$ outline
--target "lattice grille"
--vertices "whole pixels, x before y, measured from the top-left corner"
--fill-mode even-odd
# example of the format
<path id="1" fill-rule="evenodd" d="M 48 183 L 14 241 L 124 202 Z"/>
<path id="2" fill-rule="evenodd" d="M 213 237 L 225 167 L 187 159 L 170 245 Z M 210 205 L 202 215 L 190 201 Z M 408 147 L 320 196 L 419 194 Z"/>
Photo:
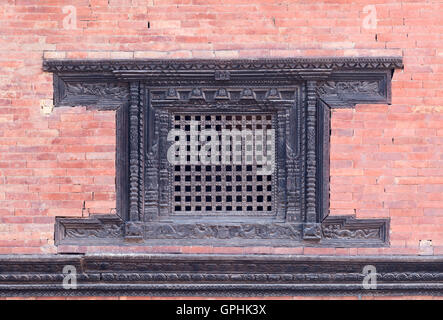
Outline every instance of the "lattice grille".
<path id="1" fill-rule="evenodd" d="M 173 118 L 173 128 L 182 130 L 185 135 L 181 137 L 189 144 L 193 134 L 192 130 L 215 130 L 211 137 L 201 135 L 196 137 L 198 147 L 194 149 L 201 152 L 204 145 L 215 138 L 218 142 L 208 154 L 216 157 L 209 162 L 202 162 L 202 158 L 198 156 L 191 158 L 191 145 L 186 145 L 186 163 L 181 162 L 172 167 L 172 214 L 192 214 L 255 215 L 270 215 L 274 210 L 274 195 L 275 187 L 274 175 L 272 171 L 264 170 L 261 155 L 268 156 L 267 164 L 269 167 L 269 154 L 272 153 L 272 160 L 275 159 L 275 136 L 270 134 L 274 126 L 274 114 L 247 114 L 239 115 L 217 114 L 213 115 L 177 114 Z M 225 136 L 229 144 L 222 145 L 222 133 L 236 129 L 244 135 Z"/>

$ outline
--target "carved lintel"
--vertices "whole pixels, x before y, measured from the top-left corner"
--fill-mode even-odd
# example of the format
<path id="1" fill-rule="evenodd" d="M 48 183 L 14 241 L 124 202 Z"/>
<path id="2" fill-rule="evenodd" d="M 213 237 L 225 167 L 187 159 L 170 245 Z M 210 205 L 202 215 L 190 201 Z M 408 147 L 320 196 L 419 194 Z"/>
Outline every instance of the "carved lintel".
<path id="1" fill-rule="evenodd" d="M 139 191 L 141 187 L 139 183 L 140 177 L 140 131 L 139 127 L 140 111 L 139 106 L 140 102 L 139 89 L 139 82 L 131 82 L 130 85 L 129 119 L 129 216 L 131 221 L 138 221 L 140 218 L 139 198 L 140 196 Z"/>
<path id="2" fill-rule="evenodd" d="M 202 73 L 212 71 L 212 77 L 214 70 L 245 71 L 269 71 L 274 70 L 279 72 L 287 70 L 361 70 L 394 69 L 403 68 L 402 57 L 327 57 L 325 58 L 298 58 L 276 59 L 269 59 L 219 60 L 117 60 L 44 60 L 43 65 L 44 71 L 56 73 L 65 72 L 118 72 L 122 74 L 131 74 L 134 76 L 141 74 L 145 77 L 147 73 L 155 74 L 178 74 L 192 71 Z"/>

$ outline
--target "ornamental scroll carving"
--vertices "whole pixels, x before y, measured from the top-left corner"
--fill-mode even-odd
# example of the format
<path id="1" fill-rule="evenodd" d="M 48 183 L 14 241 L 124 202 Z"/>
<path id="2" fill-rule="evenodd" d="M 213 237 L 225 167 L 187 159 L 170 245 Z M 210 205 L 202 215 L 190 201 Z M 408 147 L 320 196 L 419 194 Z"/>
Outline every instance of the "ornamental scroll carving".
<path id="1" fill-rule="evenodd" d="M 69 83 L 69 81 L 66 85 L 66 95 L 89 95 L 99 97 L 109 97 L 112 99 L 118 99 L 123 101 L 128 98 L 128 92 L 127 88 L 124 84 L 114 83 Z"/>
<path id="2" fill-rule="evenodd" d="M 375 94 L 379 94 L 380 90 L 379 86 L 381 82 L 373 80 L 375 81 L 356 80 L 358 81 L 330 81 L 320 82 L 317 89 L 320 95 L 333 94 L 355 94 L 360 93 Z"/>

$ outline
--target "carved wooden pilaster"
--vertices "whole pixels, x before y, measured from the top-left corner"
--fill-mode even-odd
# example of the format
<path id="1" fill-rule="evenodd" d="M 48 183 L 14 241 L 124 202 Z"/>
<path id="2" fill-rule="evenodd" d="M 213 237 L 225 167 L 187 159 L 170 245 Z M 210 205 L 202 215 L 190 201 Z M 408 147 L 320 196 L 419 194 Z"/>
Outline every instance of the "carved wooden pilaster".
<path id="1" fill-rule="evenodd" d="M 300 108 L 294 108 L 293 112 L 287 112 L 286 119 L 286 135 L 288 139 L 285 146 L 287 160 L 286 158 L 287 177 L 286 181 L 287 195 L 287 201 L 288 199 L 286 216 L 287 222 L 294 222 L 301 219 L 301 207 L 300 190 L 301 186 L 300 182 L 301 176 L 300 168 L 301 162 L 296 160 L 299 153 L 299 137 L 301 129 L 298 121 L 300 118 Z"/>
<path id="2" fill-rule="evenodd" d="M 140 162 L 139 146 L 140 140 L 139 123 L 140 109 L 139 100 L 140 102 L 139 89 L 139 82 L 134 81 L 130 83 L 130 93 L 129 116 L 129 217 L 131 221 L 139 221 L 139 196 Z"/>
<path id="3" fill-rule="evenodd" d="M 146 120 L 146 132 L 147 140 L 146 144 L 147 148 L 146 157 L 145 192 L 144 221 L 152 221 L 159 217 L 159 116 L 150 105 L 150 101 L 148 99 L 146 109 L 147 109 Z M 147 97 L 151 96 L 149 92 L 145 92 Z"/>
<path id="4" fill-rule="evenodd" d="M 317 117 L 316 113 L 317 104 L 316 81 L 312 80 L 308 80 L 306 86 L 306 96 L 307 94 L 306 103 L 306 119 L 307 124 L 306 131 L 307 138 L 306 145 L 306 216 L 303 237 L 307 240 L 320 240 L 321 236 L 316 206 L 317 202 L 316 195 L 316 177 L 317 171 L 316 164 L 317 160 L 316 147 L 317 143 L 316 130 L 316 123 Z"/>
<path id="5" fill-rule="evenodd" d="M 138 128 L 139 131 L 138 134 L 139 141 L 138 152 L 139 170 L 138 175 L 139 176 L 138 201 L 139 220 L 143 220 L 142 215 L 144 211 L 144 201 L 145 179 L 145 131 L 146 122 L 145 117 L 145 108 L 144 104 L 145 90 L 145 86 L 142 81 L 139 86 L 139 90 L 138 97 L 139 95 L 138 114 L 138 121 L 139 119 Z"/>
<path id="6" fill-rule="evenodd" d="M 330 149 L 330 121 L 331 109 L 329 105 L 328 105 L 319 98 L 317 101 L 317 141 L 318 139 L 317 148 L 317 168 L 322 170 L 317 170 L 317 177 L 316 181 L 317 187 L 317 209 L 318 221 L 321 222 L 329 215 L 329 197 L 330 163 L 329 155 Z"/>
<path id="7" fill-rule="evenodd" d="M 159 113 L 159 145 L 160 149 L 159 172 L 159 215 L 166 216 L 169 212 L 170 194 L 169 173 L 169 162 L 167 161 L 167 157 L 168 143 L 167 138 L 170 127 L 170 122 L 169 113 L 162 109 Z"/>
<path id="8" fill-rule="evenodd" d="M 286 140 L 285 136 L 286 130 L 285 126 L 286 124 L 286 112 L 279 112 L 277 118 L 278 116 L 278 123 L 280 124 L 277 128 L 277 143 L 276 148 L 278 155 L 276 160 L 275 170 L 277 174 L 277 200 L 278 198 L 277 207 L 277 216 L 280 217 L 285 218 L 285 215 L 287 207 L 286 198 L 287 200 L 287 185 L 286 181 L 287 177 L 287 172 L 282 168 L 285 168 L 286 160 Z"/>

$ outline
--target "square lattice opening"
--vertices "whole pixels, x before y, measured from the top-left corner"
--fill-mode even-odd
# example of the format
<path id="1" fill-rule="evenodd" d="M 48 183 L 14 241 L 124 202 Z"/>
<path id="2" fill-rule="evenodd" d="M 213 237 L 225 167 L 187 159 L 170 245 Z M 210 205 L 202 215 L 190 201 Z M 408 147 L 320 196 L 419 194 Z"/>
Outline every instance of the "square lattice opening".
<path id="1" fill-rule="evenodd" d="M 275 155 L 274 114 L 176 114 L 172 116 L 172 128 L 180 132 L 181 136 L 175 135 L 176 144 L 180 142 L 183 150 L 175 149 L 176 158 L 181 156 L 179 163 L 171 166 L 170 177 L 172 184 L 172 213 L 178 215 L 196 214 L 207 215 L 270 215 L 274 213 L 275 193 L 274 165 Z"/>

